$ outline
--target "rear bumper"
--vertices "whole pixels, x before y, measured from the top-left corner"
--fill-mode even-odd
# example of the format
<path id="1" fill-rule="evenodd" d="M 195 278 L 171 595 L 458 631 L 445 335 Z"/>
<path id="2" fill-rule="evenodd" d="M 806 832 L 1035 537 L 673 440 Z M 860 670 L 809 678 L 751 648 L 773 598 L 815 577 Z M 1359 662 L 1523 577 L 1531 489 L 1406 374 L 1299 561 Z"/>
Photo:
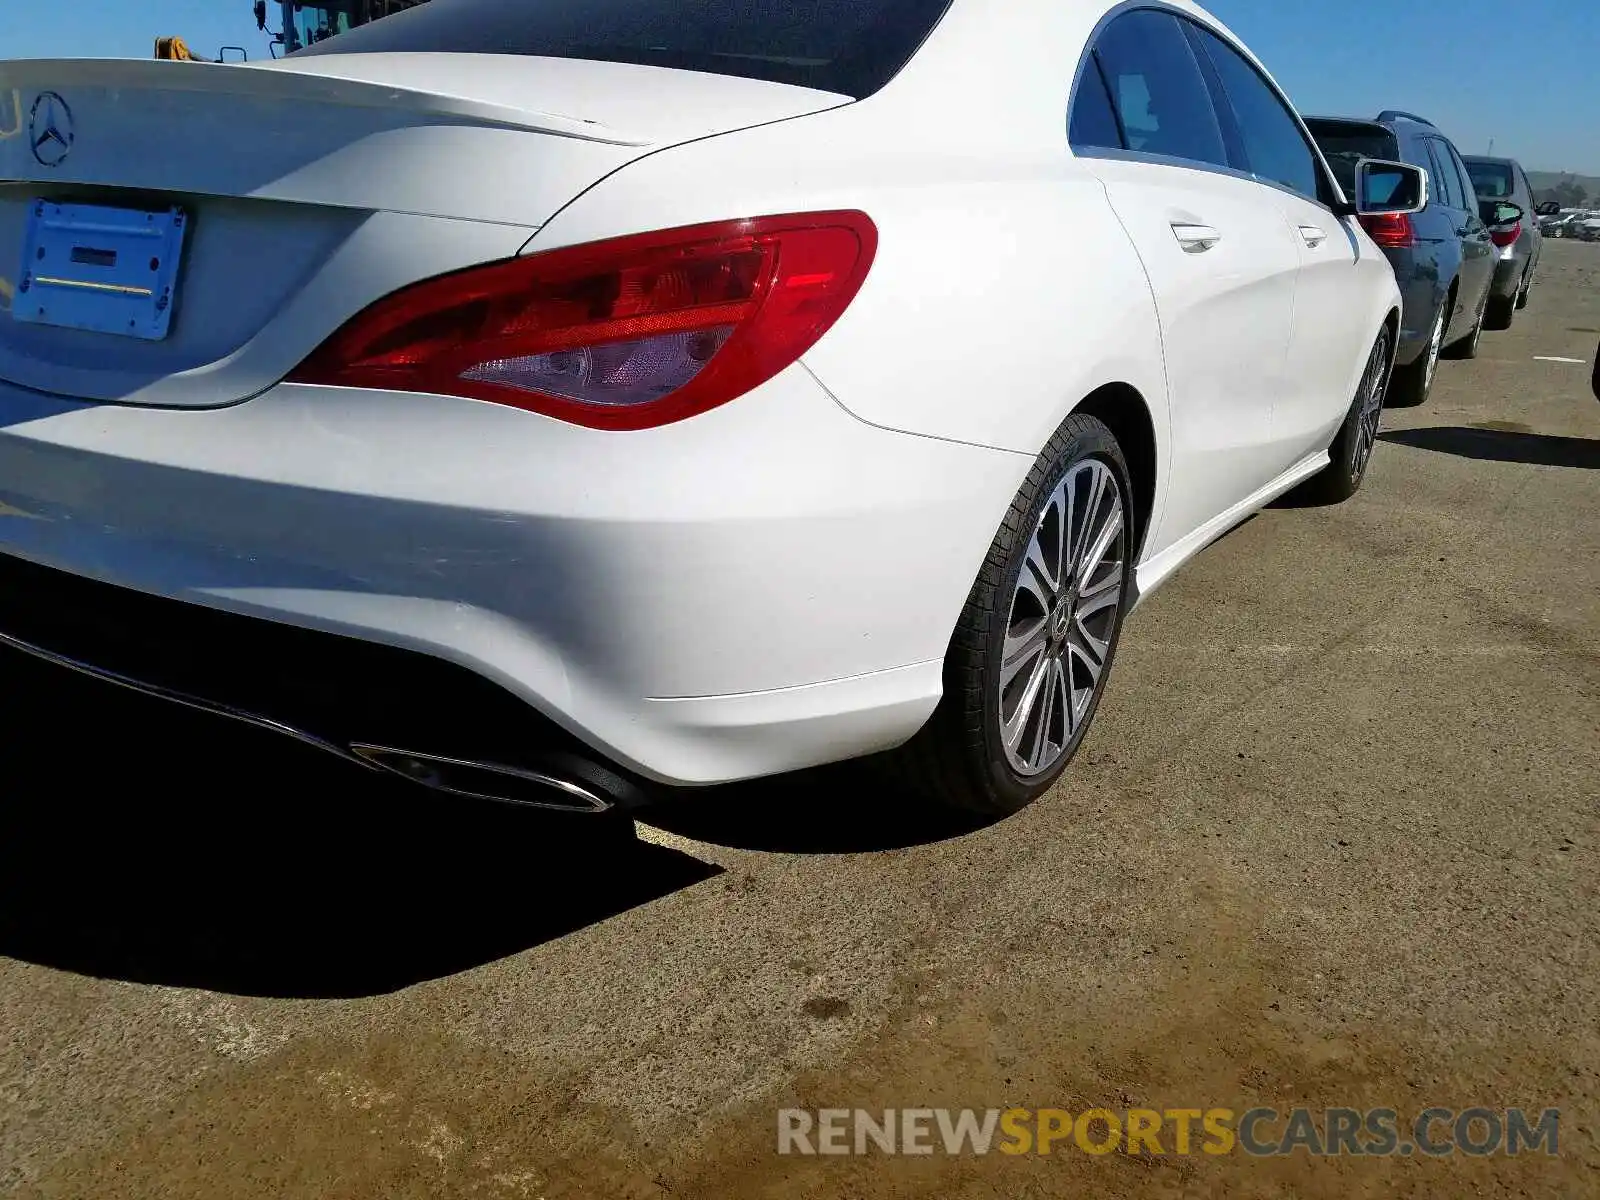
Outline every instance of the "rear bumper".
<path id="1" fill-rule="evenodd" d="M 1491 296 L 1502 299 L 1513 299 L 1520 291 L 1523 278 L 1529 261 L 1528 252 L 1520 246 L 1513 246 L 1500 251 L 1491 284 Z"/>
<path id="2" fill-rule="evenodd" d="M 556 731 L 624 769 L 667 784 L 705 784 L 776 773 L 888 748 L 915 733 L 938 701 L 946 642 L 999 520 L 1030 464 L 1024 457 L 875 429 L 847 415 L 800 366 L 726 408 L 663 430 L 607 435 L 474 401 L 285 385 L 232 409 L 181 412 L 71 403 L 0 387 L 0 554 L 114 586 L 94 602 L 121 624 L 147 622 L 179 650 L 199 608 L 249 618 L 207 641 L 229 691 L 255 695 L 280 657 L 315 681 L 323 663 L 346 682 L 370 671 L 426 725 L 510 694 L 534 741 Z M 228 648 L 277 643 L 279 626 L 338 636 L 291 655 Z M 0 621 L 21 627 L 46 599 L 14 586 Z M 439 682 L 432 666 L 463 668 L 491 690 Z M 411 652 L 372 666 L 350 640 Z M 290 724 L 306 695 L 265 688 Z M 145 596 L 183 603 L 160 620 L 137 616 Z M 517 737 L 510 714 L 496 724 L 496 737 Z"/>
<path id="3" fill-rule="evenodd" d="M 1383 252 L 1394 269 L 1402 297 L 1402 319 L 1396 359 L 1398 365 L 1407 366 L 1417 361 L 1430 343 L 1433 323 L 1443 297 L 1437 284 L 1437 273 L 1412 250 L 1389 249 Z"/>

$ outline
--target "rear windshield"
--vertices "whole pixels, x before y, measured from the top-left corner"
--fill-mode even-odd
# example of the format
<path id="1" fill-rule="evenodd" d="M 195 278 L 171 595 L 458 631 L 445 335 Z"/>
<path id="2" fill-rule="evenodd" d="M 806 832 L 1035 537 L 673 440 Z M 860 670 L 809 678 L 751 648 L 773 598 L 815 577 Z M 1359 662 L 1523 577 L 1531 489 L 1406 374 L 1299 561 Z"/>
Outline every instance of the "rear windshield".
<path id="1" fill-rule="evenodd" d="M 796 85 L 861 98 L 880 90 L 903 68 L 945 14 L 952 0 L 519 0 L 431 0 L 424 4 L 306 47 L 293 57 L 343 53 L 420 52 L 489 53 L 607 61 L 684 69 Z"/>
<path id="2" fill-rule="evenodd" d="M 1397 161 L 1400 157 L 1397 138 L 1382 126 L 1325 120 L 1312 118 L 1305 123 L 1319 145 L 1342 189 L 1347 196 L 1354 194 L 1356 164 L 1363 158 Z"/>
<path id="3" fill-rule="evenodd" d="M 1497 199 L 1514 197 L 1516 188 L 1511 164 L 1469 159 L 1465 161 L 1476 192 L 1480 198 Z"/>

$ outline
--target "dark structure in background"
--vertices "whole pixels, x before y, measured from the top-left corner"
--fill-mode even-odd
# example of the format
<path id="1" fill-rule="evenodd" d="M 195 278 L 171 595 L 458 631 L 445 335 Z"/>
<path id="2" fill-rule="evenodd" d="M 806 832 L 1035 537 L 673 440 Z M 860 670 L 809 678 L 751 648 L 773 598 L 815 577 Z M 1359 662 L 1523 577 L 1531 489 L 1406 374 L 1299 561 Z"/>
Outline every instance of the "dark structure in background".
<path id="1" fill-rule="evenodd" d="M 293 53 L 307 46 L 426 2 L 426 0 L 328 0 L 322 3 L 301 3 L 296 0 L 255 0 L 254 11 L 258 28 L 272 35 L 273 54 L 280 45 L 285 53 Z M 278 8 L 279 30 L 269 30 L 269 9 Z"/>

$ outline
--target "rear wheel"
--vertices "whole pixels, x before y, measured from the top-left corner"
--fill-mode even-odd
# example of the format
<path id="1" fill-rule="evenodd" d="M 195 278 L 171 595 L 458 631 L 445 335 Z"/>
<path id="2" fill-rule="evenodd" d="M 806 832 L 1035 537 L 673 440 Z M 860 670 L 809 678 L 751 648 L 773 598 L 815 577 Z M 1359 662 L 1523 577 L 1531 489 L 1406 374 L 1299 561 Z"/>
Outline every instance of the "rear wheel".
<path id="1" fill-rule="evenodd" d="M 1518 300 L 1521 294 L 1521 283 L 1517 295 L 1507 297 L 1491 296 L 1486 305 L 1483 327 L 1492 331 L 1501 331 L 1510 329 L 1514 322 L 1516 309 L 1520 307 Z"/>
<path id="2" fill-rule="evenodd" d="M 1302 503 L 1329 504 L 1342 502 L 1352 497 L 1361 487 L 1377 440 L 1390 368 L 1391 335 L 1387 327 L 1378 334 L 1347 416 L 1329 448 L 1330 465 L 1296 490 L 1292 498 Z"/>
<path id="3" fill-rule="evenodd" d="M 962 616 L 946 659 L 943 697 L 931 720 L 910 743 L 881 760 L 912 787 L 948 805 L 991 816 L 1014 813 L 1045 792 L 1059 777 L 1087 733 L 1110 673 L 1133 580 L 1134 520 L 1129 472 L 1122 450 L 1107 425 L 1078 413 L 1064 423 L 1036 462 L 996 536 Z"/>
<path id="4" fill-rule="evenodd" d="M 1444 340 L 1447 317 L 1453 301 L 1447 298 L 1435 317 L 1428 344 L 1420 358 L 1413 363 L 1395 367 L 1385 401 L 1392 407 L 1414 407 L 1423 404 L 1429 396 L 1435 378 Z"/>
<path id="5" fill-rule="evenodd" d="M 1442 353 L 1443 357 L 1455 360 L 1474 360 L 1478 355 L 1485 324 L 1486 313 L 1491 299 L 1490 294 L 1486 291 L 1484 297 L 1480 302 L 1471 331 L 1464 337 L 1446 346 Z"/>
<path id="6" fill-rule="evenodd" d="M 1533 272 L 1531 268 L 1525 275 L 1516 299 L 1515 305 L 1516 309 L 1521 310 L 1526 308 L 1529 302 L 1530 294 L 1533 283 Z"/>

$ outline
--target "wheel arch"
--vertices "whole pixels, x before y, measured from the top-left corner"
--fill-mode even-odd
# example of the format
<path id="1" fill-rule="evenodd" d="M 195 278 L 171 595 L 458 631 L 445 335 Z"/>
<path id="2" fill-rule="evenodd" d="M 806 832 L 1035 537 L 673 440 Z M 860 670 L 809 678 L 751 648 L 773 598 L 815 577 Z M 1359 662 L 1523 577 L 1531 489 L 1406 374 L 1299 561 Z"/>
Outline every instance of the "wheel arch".
<path id="1" fill-rule="evenodd" d="M 1138 389 L 1125 381 L 1103 384 L 1083 398 L 1068 415 L 1083 414 L 1095 417 L 1110 429 L 1121 447 L 1130 472 L 1136 510 L 1134 542 L 1139 551 L 1136 557 L 1142 559 L 1142 550 L 1154 521 L 1160 464 L 1155 423 L 1148 402 Z"/>

